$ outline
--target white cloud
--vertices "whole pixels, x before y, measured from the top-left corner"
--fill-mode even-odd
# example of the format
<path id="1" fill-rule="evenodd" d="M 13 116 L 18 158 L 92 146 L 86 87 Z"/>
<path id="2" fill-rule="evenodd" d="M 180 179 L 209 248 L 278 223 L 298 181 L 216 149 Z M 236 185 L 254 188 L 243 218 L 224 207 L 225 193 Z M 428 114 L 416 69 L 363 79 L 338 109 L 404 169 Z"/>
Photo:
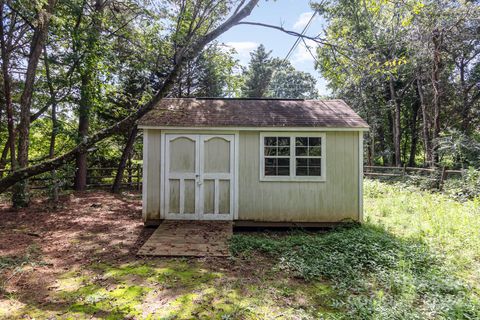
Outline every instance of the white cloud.
<path id="1" fill-rule="evenodd" d="M 316 55 L 316 50 L 317 44 L 312 40 L 305 40 L 305 43 L 302 41 L 300 43 L 296 49 L 295 52 L 292 57 L 291 61 L 294 66 L 296 66 L 307 63 L 311 63 L 313 64 L 315 60 L 313 56 L 311 55 Z M 307 47 L 305 44 L 306 43 Z"/>
<path id="2" fill-rule="evenodd" d="M 249 41 L 244 41 L 246 42 L 228 42 L 224 43 L 225 46 L 229 48 L 233 48 L 235 49 L 237 53 L 237 57 L 240 61 L 241 64 L 247 64 L 250 58 L 250 52 L 251 52 L 256 49 L 259 45 L 258 43 Z"/>
<path id="3" fill-rule="evenodd" d="M 313 12 L 303 12 L 305 13 L 301 13 L 296 22 L 294 23 L 293 28 L 295 30 L 301 31 L 307 24 L 311 18 L 313 14 Z M 315 17 L 314 19 L 316 19 Z"/>

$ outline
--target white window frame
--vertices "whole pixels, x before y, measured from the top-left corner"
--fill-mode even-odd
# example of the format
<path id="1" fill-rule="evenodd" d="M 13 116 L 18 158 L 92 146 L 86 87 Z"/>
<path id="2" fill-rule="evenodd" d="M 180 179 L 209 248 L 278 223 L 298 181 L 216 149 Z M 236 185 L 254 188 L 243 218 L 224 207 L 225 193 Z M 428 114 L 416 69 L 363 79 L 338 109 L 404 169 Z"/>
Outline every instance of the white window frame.
<path id="1" fill-rule="evenodd" d="M 260 146 L 259 150 L 260 160 L 260 181 L 291 181 L 300 182 L 304 181 L 309 182 L 311 181 L 322 182 L 326 181 L 326 134 L 322 132 L 294 132 L 296 133 L 288 132 L 260 132 Z M 321 176 L 296 176 L 295 173 L 296 160 L 295 151 L 295 137 L 321 137 Z M 265 176 L 265 167 L 264 144 L 265 137 L 290 137 L 290 176 Z"/>

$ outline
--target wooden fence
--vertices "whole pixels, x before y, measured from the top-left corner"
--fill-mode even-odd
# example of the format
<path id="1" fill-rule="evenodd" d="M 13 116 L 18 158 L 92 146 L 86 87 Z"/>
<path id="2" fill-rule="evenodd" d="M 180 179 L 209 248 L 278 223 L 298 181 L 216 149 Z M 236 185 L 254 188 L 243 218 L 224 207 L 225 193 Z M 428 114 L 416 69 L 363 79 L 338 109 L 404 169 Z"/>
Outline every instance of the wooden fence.
<path id="1" fill-rule="evenodd" d="M 364 177 L 382 179 L 402 180 L 411 179 L 417 179 L 421 178 L 436 181 L 440 187 L 441 187 L 446 179 L 453 177 L 462 177 L 464 173 L 462 170 L 451 170 L 444 167 L 427 168 L 409 167 L 405 166 L 401 167 L 385 166 L 364 166 Z"/>
<path id="2" fill-rule="evenodd" d="M 114 167 L 93 167 L 87 169 L 87 188 L 108 188 L 112 186 L 115 179 L 115 176 L 118 168 Z M 125 169 L 122 184 L 121 182 L 121 187 L 130 189 L 140 191 L 142 187 L 142 173 L 143 169 L 141 164 L 135 164 Z M 31 189 L 47 189 L 54 184 L 50 173 L 46 173 L 29 179 Z M 57 178 L 61 189 L 69 189 L 73 188 L 74 174 L 63 174 L 59 173 Z M 7 174 L 10 170 L 0 170 L 0 175 Z"/>
<path id="3" fill-rule="evenodd" d="M 438 182 L 439 186 L 443 185 L 444 180 L 453 177 L 463 176 L 463 170 L 450 170 L 443 167 L 431 168 L 381 166 L 364 166 L 364 177 L 379 179 L 402 180 L 420 178 L 432 180 Z M 87 169 L 87 188 L 107 188 L 112 186 L 117 171 L 117 167 L 93 167 Z M 140 191 L 142 186 L 142 164 L 135 164 L 125 169 L 124 175 L 121 187 Z M 48 173 L 30 179 L 30 184 L 32 189 L 46 189 L 53 184 L 51 175 Z M 73 187 L 73 175 L 65 175 L 60 178 L 60 185 L 62 189 L 69 189 Z M 0 174 L 8 173 L 8 170 L 0 170 Z"/>

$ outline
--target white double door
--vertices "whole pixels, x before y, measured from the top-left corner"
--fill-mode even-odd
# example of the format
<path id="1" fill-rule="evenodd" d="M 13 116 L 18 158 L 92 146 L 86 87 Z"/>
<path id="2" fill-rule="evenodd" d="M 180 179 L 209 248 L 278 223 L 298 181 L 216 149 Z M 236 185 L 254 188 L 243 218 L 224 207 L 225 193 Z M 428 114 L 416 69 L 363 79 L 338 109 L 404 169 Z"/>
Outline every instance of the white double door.
<path id="1" fill-rule="evenodd" d="M 234 150 L 234 135 L 173 134 L 165 134 L 164 202 L 165 219 L 217 220 L 233 220 L 234 202 L 234 163 L 235 159 Z"/>

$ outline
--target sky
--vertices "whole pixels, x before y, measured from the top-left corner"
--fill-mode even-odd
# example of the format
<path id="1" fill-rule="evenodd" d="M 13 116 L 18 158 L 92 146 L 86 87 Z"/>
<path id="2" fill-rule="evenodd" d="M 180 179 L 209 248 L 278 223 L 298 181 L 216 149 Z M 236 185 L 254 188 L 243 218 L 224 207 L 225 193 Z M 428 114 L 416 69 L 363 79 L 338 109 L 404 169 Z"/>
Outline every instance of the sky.
<path id="1" fill-rule="evenodd" d="M 283 32 L 276 30 L 258 26 L 241 25 L 233 27 L 219 38 L 219 42 L 223 43 L 236 49 L 237 53 L 237 57 L 242 65 L 247 65 L 250 58 L 250 53 L 260 44 L 264 44 L 267 50 L 272 50 L 272 57 L 276 57 L 285 58 L 288 52 L 291 48 L 296 40 L 296 38 Z M 308 0 L 261 0 L 250 16 L 243 21 L 260 22 L 278 26 L 282 26 L 286 29 L 301 32 L 310 19 L 313 13 Z M 289 60 L 294 65 L 296 69 L 311 73 L 317 80 L 317 87 L 321 95 L 325 95 L 329 93 L 325 81 L 314 67 L 315 60 L 301 41 L 296 49 L 290 56 Z M 316 15 L 305 34 L 313 36 L 320 34 L 322 28 L 322 23 L 321 19 Z M 311 48 L 312 53 L 315 53 L 315 43 L 312 41 L 306 41 Z"/>

